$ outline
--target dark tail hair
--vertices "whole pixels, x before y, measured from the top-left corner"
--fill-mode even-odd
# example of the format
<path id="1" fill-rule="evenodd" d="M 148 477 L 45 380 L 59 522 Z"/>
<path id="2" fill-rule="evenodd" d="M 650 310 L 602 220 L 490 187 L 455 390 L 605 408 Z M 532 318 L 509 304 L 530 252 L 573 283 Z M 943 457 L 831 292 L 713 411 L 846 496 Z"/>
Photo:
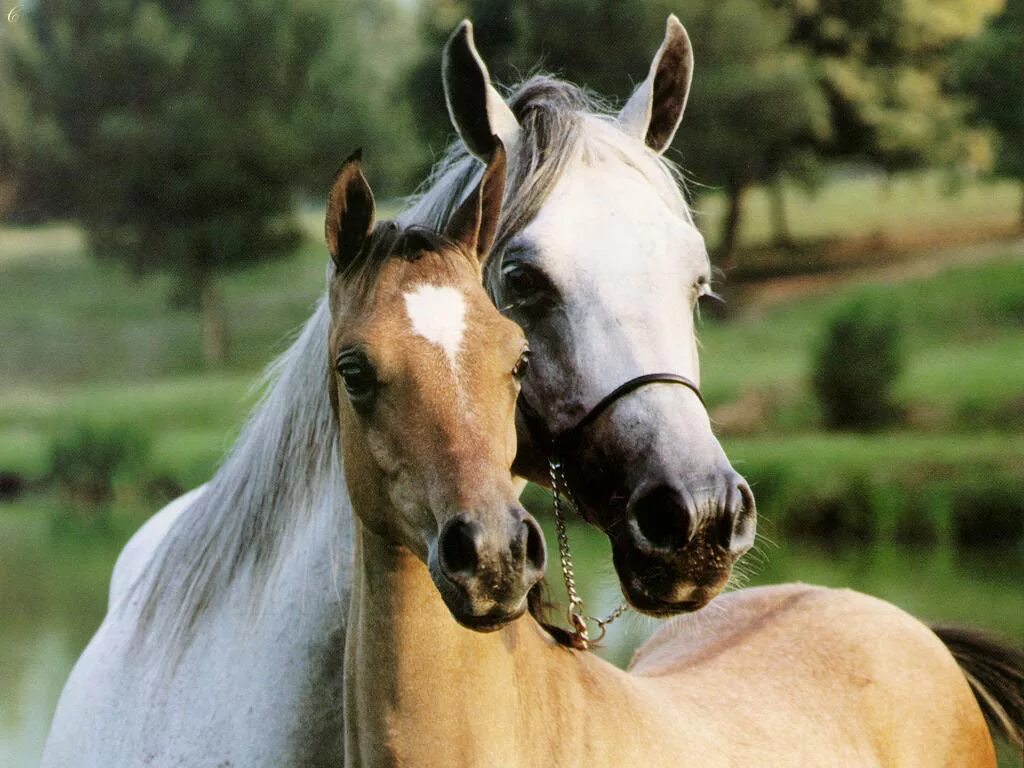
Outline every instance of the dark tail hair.
<path id="1" fill-rule="evenodd" d="M 1024 652 L 981 631 L 960 627 L 932 625 L 931 629 L 947 647 L 961 668 L 971 687 L 991 731 L 1000 733 L 1017 747 L 1024 748 Z"/>

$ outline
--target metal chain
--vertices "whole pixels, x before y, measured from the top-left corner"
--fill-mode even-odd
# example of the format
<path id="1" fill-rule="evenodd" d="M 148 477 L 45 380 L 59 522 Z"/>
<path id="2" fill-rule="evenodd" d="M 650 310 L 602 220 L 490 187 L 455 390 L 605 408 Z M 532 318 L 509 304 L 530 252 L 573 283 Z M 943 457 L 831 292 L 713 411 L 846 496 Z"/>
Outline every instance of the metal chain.
<path id="1" fill-rule="evenodd" d="M 605 637 L 608 625 L 623 615 L 628 609 L 628 604 L 622 603 L 603 619 L 587 615 L 584 610 L 584 604 L 576 589 L 574 570 L 568 536 L 566 519 L 562 509 L 562 494 L 575 507 L 577 503 L 565 479 L 561 463 L 558 459 L 549 458 L 549 472 L 553 501 L 553 507 L 560 557 L 562 574 L 568 596 L 567 617 L 573 631 L 574 643 L 579 650 L 588 650 L 591 644 L 599 642 Z M 594 622 L 600 633 L 594 638 L 589 637 L 588 622 Z"/>

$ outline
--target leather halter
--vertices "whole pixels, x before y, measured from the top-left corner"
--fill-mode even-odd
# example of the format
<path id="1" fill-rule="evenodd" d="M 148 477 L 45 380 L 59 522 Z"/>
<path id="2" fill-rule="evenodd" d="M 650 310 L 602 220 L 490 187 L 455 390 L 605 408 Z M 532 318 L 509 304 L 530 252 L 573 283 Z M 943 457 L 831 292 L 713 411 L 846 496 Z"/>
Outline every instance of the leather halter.
<path id="1" fill-rule="evenodd" d="M 686 387 L 694 393 L 702 405 L 706 408 L 706 403 L 696 383 L 684 376 L 672 373 L 652 373 L 638 376 L 623 383 L 603 398 L 573 426 L 555 434 L 550 432 L 537 410 L 531 405 L 523 394 L 518 397 L 517 406 L 532 436 L 549 455 L 561 456 L 565 450 L 575 447 L 579 442 L 584 430 L 590 426 L 610 407 L 621 398 L 644 386 L 656 383 L 676 384 Z"/>

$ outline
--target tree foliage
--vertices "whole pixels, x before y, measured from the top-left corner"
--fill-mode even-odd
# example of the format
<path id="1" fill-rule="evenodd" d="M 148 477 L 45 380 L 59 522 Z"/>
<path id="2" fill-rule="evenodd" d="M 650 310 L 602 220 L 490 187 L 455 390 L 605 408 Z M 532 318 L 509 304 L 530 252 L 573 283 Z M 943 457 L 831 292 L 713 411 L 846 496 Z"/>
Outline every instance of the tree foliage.
<path id="1" fill-rule="evenodd" d="M 966 44 L 957 57 L 958 83 L 973 98 L 975 107 L 973 116 L 983 124 L 994 129 L 998 137 L 995 173 L 1024 183 L 1024 0 L 1008 0 L 1004 11 L 994 19 L 982 35 Z M 1024 225 L 1024 200 L 1022 200 L 1021 221 Z"/>
<path id="2" fill-rule="evenodd" d="M 827 105 L 812 64 L 804 54 L 788 45 L 786 19 L 756 0 L 703 1 L 687 21 L 697 57 L 694 88 L 684 121 L 676 140 L 684 166 L 698 182 L 722 188 L 728 196 L 728 210 L 719 244 L 719 258 L 728 260 L 737 242 L 744 193 L 754 183 L 773 181 L 785 172 L 806 179 L 814 172 L 814 147 L 830 135 Z"/>
<path id="3" fill-rule="evenodd" d="M 323 189 L 340 159 L 370 136 L 369 119 L 387 103 L 361 61 L 371 55 L 360 32 L 380 23 L 381 7 L 366 0 L 336 4 L 323 0 L 40 0 L 27 10 L 10 45 L 10 76 L 18 86 L 33 130 L 11 130 L 20 209 L 29 215 L 76 217 L 84 224 L 93 253 L 125 262 L 136 272 L 167 271 L 177 278 L 178 294 L 204 307 L 204 349 L 210 359 L 224 358 L 224 330 L 214 278 L 221 272 L 292 253 L 296 242 L 296 194 L 307 185 Z M 379 151 L 379 157 L 394 158 L 400 153 Z"/>
<path id="4" fill-rule="evenodd" d="M 772 0 L 775 5 L 785 11 L 791 22 L 791 41 L 813 56 L 831 108 L 832 137 L 820 150 L 827 156 L 863 159 L 891 170 L 927 162 L 950 163 L 969 159 L 976 137 L 964 132 L 965 105 L 948 88 L 952 49 L 961 41 L 978 33 L 988 17 L 1003 4 L 1000 0 Z"/>

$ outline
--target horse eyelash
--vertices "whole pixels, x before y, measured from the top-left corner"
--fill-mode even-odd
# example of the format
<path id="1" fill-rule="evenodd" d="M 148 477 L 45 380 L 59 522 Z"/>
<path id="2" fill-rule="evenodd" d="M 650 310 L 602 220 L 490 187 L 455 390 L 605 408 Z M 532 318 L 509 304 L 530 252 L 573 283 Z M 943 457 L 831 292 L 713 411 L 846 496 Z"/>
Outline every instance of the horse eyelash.
<path id="1" fill-rule="evenodd" d="M 710 285 L 705 284 L 700 294 L 700 296 L 709 298 L 723 304 L 725 303 L 725 299 L 711 288 Z"/>

